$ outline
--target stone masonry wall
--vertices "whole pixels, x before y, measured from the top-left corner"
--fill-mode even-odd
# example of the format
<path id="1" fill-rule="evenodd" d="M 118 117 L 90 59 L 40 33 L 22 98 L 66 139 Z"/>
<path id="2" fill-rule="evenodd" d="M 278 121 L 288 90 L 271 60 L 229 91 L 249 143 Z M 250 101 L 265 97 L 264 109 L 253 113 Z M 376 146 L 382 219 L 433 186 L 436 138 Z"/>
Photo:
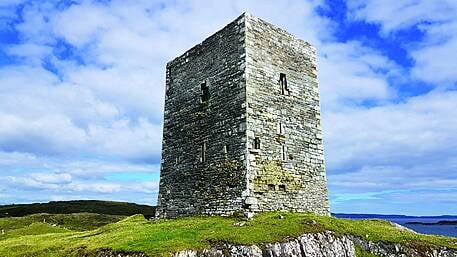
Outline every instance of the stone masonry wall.
<path id="1" fill-rule="evenodd" d="M 236 20 L 185 53 L 167 64 L 166 85 L 161 174 L 158 207 L 159 216 L 169 217 L 193 214 L 225 214 L 240 210 L 242 205 L 241 193 L 246 187 L 245 170 L 244 165 L 246 140 L 245 135 L 246 120 L 245 107 L 245 81 L 243 77 L 245 64 L 244 25 L 244 18 L 240 17 Z M 203 82 L 208 88 L 209 100 L 201 101 Z M 203 158 L 202 149 L 205 153 Z"/>
<path id="2" fill-rule="evenodd" d="M 252 212 L 275 210 L 310 211 L 325 215 L 329 215 L 320 115 L 315 49 L 307 43 L 274 26 L 248 14 L 244 14 L 233 22 L 184 54 L 168 63 L 167 70 L 161 175 L 157 215 L 169 217 L 196 214 L 231 214 L 237 211 Z M 287 87 L 284 83 L 278 81 L 285 76 Z"/>
<path id="3" fill-rule="evenodd" d="M 310 211 L 322 214 L 329 215 L 328 197 L 325 170 L 317 77 L 316 60 L 316 51 L 310 44 L 294 37 L 290 34 L 258 18 L 246 15 L 246 57 L 247 105 L 248 174 L 248 185 L 249 197 L 246 201 L 254 211 L 275 210 Z M 285 75 L 287 86 L 280 84 L 281 73 Z M 260 149 L 255 149 L 255 138 L 260 142 Z"/>

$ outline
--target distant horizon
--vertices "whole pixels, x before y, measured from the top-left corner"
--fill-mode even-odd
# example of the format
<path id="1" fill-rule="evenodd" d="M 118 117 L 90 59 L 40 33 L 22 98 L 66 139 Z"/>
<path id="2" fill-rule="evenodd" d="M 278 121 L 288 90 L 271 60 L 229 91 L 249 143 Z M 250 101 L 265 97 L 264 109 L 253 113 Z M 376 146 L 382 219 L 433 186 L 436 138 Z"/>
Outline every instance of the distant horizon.
<path id="1" fill-rule="evenodd" d="M 457 214 L 449 214 L 427 215 L 417 215 L 395 214 L 387 214 L 365 213 L 339 213 L 331 212 L 331 216 L 337 215 L 341 216 L 342 215 L 351 215 L 380 216 L 387 216 L 391 217 L 395 216 L 408 217 L 415 218 L 413 217 L 424 218 L 431 218 L 438 217 L 436 218 L 444 217 L 448 217 L 457 218 Z M 0 207 L 4 206 L 17 205 L 41 204 L 44 204 L 54 202 L 61 202 L 82 201 L 104 201 L 108 202 L 127 203 L 156 207 L 158 205 L 153 205 L 145 203 L 131 202 L 120 201 L 112 200 L 88 199 L 72 199 L 70 200 L 62 200 L 43 202 L 36 202 L 22 203 L 0 204 Z"/>

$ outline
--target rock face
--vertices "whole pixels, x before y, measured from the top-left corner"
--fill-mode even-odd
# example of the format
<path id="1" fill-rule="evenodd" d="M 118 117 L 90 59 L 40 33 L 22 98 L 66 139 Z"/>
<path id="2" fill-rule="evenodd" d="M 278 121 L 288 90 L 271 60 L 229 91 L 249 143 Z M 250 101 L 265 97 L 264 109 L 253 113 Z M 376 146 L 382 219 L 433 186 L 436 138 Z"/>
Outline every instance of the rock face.
<path id="1" fill-rule="evenodd" d="M 169 217 L 197 214 L 228 215 L 238 212 L 253 213 L 260 211 L 282 210 L 309 211 L 328 216 L 329 209 L 324 160 L 317 76 L 316 50 L 308 43 L 293 36 L 285 31 L 249 14 L 244 14 L 225 27 L 167 64 L 166 73 L 166 88 L 160 186 L 157 211 L 158 216 Z"/>
<path id="2" fill-rule="evenodd" d="M 238 246 L 226 245 L 217 248 L 213 248 L 209 250 L 197 251 L 188 250 L 176 253 L 173 257 L 258 257 L 355 257 L 355 252 L 353 242 L 346 237 L 336 237 L 330 232 L 314 234 L 306 234 L 300 237 L 288 241 L 269 244 L 267 244 L 261 247 L 255 245 L 251 246 Z"/>
<path id="3" fill-rule="evenodd" d="M 247 246 L 239 246 L 226 244 L 216 247 L 199 251 L 193 250 L 186 250 L 175 253 L 172 257 L 357 257 L 355 251 L 355 245 L 366 251 L 381 257 L 457 257 L 457 251 L 444 248 L 421 247 L 420 249 L 397 244 L 393 244 L 381 242 L 373 242 L 349 236 L 337 236 L 331 232 L 325 232 L 313 234 L 305 234 L 297 238 L 287 240 L 283 242 L 272 243 L 260 246 L 255 245 Z M 142 253 L 131 253 L 117 252 L 109 250 L 100 251 L 97 257 L 149 257 Z"/>
<path id="4" fill-rule="evenodd" d="M 358 245 L 364 250 L 371 253 L 381 257 L 457 257 L 457 251 L 448 249 L 443 247 L 427 248 L 422 247 L 418 248 L 413 246 L 407 246 L 399 244 L 391 244 L 383 242 L 376 242 L 368 241 L 357 238 L 352 237 L 351 239 L 354 243 Z"/>

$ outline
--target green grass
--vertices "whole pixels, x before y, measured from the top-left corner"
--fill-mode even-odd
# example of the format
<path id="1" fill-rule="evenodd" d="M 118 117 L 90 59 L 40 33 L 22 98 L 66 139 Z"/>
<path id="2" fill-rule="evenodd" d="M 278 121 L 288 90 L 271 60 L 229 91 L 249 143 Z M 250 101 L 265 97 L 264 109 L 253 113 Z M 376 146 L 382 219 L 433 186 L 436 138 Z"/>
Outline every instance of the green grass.
<path id="1" fill-rule="evenodd" d="M 305 233 L 313 233 L 328 230 L 335 231 L 337 235 L 350 234 L 374 241 L 378 240 L 422 246 L 433 245 L 444 246 L 457 249 L 457 239 L 437 236 L 421 235 L 396 229 L 388 222 L 380 220 L 361 220 L 357 221 L 299 213 L 265 213 L 257 215 L 253 220 L 246 221 L 242 227 L 233 225 L 240 219 L 217 217 L 192 217 L 170 220 L 148 221 L 141 215 L 134 215 L 116 223 L 109 224 L 90 231 L 60 231 L 52 232 L 44 230 L 46 234 L 32 235 L 15 235 L 0 240 L 0 256 L 49 256 L 53 257 L 62 256 L 77 256 L 82 248 L 86 252 L 95 252 L 99 249 L 104 249 L 108 248 L 121 251 L 140 251 L 152 256 L 166 256 L 170 253 L 186 249 L 202 249 L 221 242 L 226 242 L 234 244 L 261 244 L 278 241 Z M 360 256 L 373 257 L 366 253 L 360 252 Z M 282 219 L 278 218 L 281 214 Z"/>
<path id="2" fill-rule="evenodd" d="M 3 229 L 7 234 L 8 231 L 28 226 L 34 223 L 46 223 L 52 225 L 57 225 L 64 228 L 71 230 L 81 231 L 90 230 L 112 223 L 119 221 L 127 217 L 126 216 L 112 215 L 99 214 L 89 213 L 76 213 L 72 214 L 37 214 L 29 215 L 24 217 L 20 217 L 0 218 L 0 229 Z"/>
<path id="3" fill-rule="evenodd" d="M 356 252 L 356 256 L 359 257 L 380 257 L 377 255 L 375 255 L 369 252 L 365 251 L 358 246 L 355 247 Z"/>

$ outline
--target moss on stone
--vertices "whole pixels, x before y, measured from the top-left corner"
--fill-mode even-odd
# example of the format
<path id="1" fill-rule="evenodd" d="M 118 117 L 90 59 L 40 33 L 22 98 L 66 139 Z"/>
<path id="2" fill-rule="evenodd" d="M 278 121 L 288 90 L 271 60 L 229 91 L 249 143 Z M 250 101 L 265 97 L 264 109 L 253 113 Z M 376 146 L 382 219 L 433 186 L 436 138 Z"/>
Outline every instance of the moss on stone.
<path id="1" fill-rule="evenodd" d="M 262 161 L 261 172 L 254 180 L 254 186 L 255 191 L 265 192 L 269 190 L 267 185 L 274 185 L 276 188 L 280 185 L 285 185 L 285 191 L 290 192 L 295 192 L 302 189 L 302 184 L 299 179 L 295 177 L 283 168 L 281 162 L 276 160 L 272 161 L 270 160 Z"/>

